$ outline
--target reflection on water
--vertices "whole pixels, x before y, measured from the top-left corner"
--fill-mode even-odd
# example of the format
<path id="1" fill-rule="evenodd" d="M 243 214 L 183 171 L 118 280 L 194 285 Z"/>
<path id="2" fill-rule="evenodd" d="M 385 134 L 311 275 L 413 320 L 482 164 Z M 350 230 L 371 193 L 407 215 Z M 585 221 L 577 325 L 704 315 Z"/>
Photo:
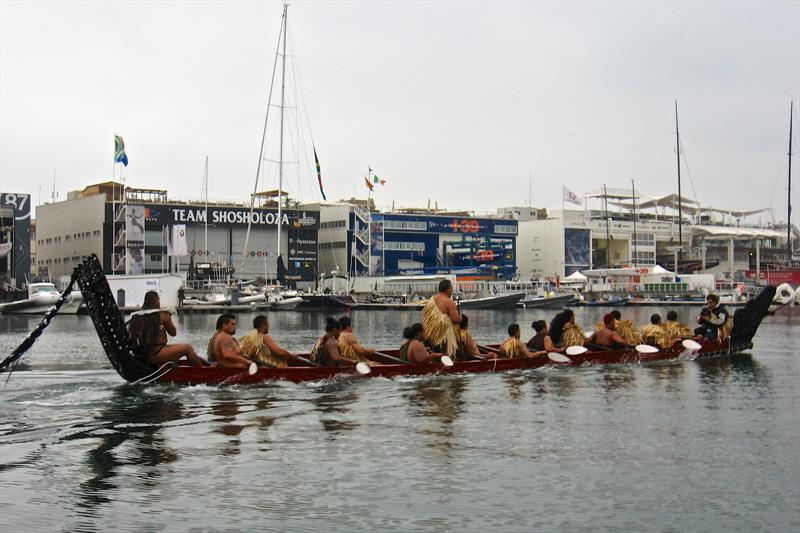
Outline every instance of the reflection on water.
<path id="1" fill-rule="evenodd" d="M 161 432 L 163 423 L 183 419 L 183 410 L 180 402 L 160 395 L 143 395 L 140 387 L 124 385 L 114 389 L 107 405 L 96 418 L 102 422 L 102 430 L 92 427 L 65 437 L 63 443 L 75 440 L 96 439 L 99 443 L 87 453 L 86 466 L 93 476 L 80 484 L 77 494 L 79 498 L 77 504 L 82 510 L 81 515 L 87 517 L 96 516 L 94 510 L 99 506 L 111 502 L 109 494 L 119 486 L 115 481 L 124 467 L 131 466 L 145 470 L 141 482 L 149 489 L 155 489 L 164 471 L 160 466 L 175 462 L 178 456 Z M 126 453 L 120 453 L 120 449 L 125 444 Z"/>
<path id="2" fill-rule="evenodd" d="M 353 418 L 348 419 L 345 415 L 350 412 L 350 406 L 358 401 L 359 397 L 353 389 L 355 384 L 350 380 L 344 379 L 324 384 L 318 388 L 316 393 L 311 400 L 320 414 L 320 421 L 329 438 L 334 439 L 338 433 L 355 429 L 360 425 Z"/>

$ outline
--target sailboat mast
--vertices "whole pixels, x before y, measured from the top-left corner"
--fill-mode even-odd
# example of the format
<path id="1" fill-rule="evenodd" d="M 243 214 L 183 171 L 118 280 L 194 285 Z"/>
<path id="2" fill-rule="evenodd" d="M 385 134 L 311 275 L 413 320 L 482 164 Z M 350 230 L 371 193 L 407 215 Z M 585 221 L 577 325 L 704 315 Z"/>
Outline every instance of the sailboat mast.
<path id="1" fill-rule="evenodd" d="M 208 156 L 206 156 L 205 161 L 204 177 L 203 184 L 204 202 L 205 206 L 204 229 L 204 254 L 208 254 Z"/>
<path id="2" fill-rule="evenodd" d="M 286 41 L 288 9 L 288 3 L 284 3 L 283 26 L 282 67 L 281 90 L 280 122 L 279 175 L 278 202 L 277 239 L 277 259 L 276 268 L 281 262 L 281 235 L 282 213 L 282 202 L 284 142 L 284 137 L 283 133 L 284 127 L 285 101 L 286 48 Z"/>
<path id="3" fill-rule="evenodd" d="M 609 246 L 610 248 L 610 221 L 608 211 L 608 196 L 607 191 L 606 184 L 603 184 L 603 196 L 606 226 L 606 254 L 605 263 L 607 268 L 611 266 L 609 261 L 610 257 Z"/>
<path id="4" fill-rule="evenodd" d="M 791 178 L 792 156 L 793 114 L 793 102 L 790 102 L 790 118 L 789 141 L 789 149 L 788 154 L 789 158 L 788 165 L 787 205 L 787 240 L 788 260 L 792 259 L 791 225 L 791 215 L 792 211 L 791 202 Z"/>
<path id="5" fill-rule="evenodd" d="M 636 205 L 635 184 L 634 179 L 631 179 L 632 189 L 633 215 L 633 262 L 633 266 L 636 267 L 637 265 L 637 243 L 636 220 L 637 216 L 636 211 Z"/>
<path id="6" fill-rule="evenodd" d="M 678 256 L 680 262 L 680 258 L 682 251 L 683 244 L 682 237 L 682 196 L 681 185 L 680 162 L 680 140 L 679 135 L 678 114 L 677 101 L 675 101 L 675 112 L 676 134 L 676 152 L 677 156 L 676 160 L 677 166 L 678 194 L 678 218 L 679 240 Z"/>

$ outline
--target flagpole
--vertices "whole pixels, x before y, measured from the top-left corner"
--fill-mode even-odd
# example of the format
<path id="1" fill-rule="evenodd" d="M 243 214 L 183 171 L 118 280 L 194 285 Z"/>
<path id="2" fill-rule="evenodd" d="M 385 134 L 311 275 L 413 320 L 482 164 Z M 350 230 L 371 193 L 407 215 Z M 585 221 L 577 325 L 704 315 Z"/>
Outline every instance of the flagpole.
<path id="1" fill-rule="evenodd" d="M 367 267 L 368 271 L 368 276 L 372 276 L 371 257 L 371 202 L 372 180 L 372 169 L 368 165 L 368 182 L 370 186 L 368 186 L 368 193 L 367 210 L 369 214 L 368 221 L 368 241 L 367 245 L 368 249 L 367 258 L 368 263 Z"/>

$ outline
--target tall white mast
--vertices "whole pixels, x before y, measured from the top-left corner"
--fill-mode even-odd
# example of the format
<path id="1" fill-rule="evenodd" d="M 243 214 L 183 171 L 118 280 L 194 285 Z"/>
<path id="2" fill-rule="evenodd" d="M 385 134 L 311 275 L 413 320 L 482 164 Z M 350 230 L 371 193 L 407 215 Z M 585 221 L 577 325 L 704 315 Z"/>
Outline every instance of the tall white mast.
<path id="1" fill-rule="evenodd" d="M 208 155 L 205 159 L 205 164 L 203 184 L 203 188 L 205 209 L 205 213 L 204 236 L 204 254 L 208 254 Z"/>
<path id="2" fill-rule="evenodd" d="M 277 255 L 276 270 L 281 261 L 281 235 L 282 213 L 283 162 L 284 150 L 284 138 L 283 134 L 284 126 L 285 100 L 285 85 L 286 63 L 286 40 L 288 7 L 288 3 L 284 3 L 283 26 L 283 35 L 282 66 L 280 120 L 279 178 L 278 199 L 277 241 Z"/>

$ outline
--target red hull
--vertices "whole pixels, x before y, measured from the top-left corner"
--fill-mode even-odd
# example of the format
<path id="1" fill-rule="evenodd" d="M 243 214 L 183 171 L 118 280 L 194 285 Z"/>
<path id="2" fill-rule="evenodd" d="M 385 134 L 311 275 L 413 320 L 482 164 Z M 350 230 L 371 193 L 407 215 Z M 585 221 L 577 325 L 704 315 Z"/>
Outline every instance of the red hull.
<path id="1" fill-rule="evenodd" d="M 526 359 L 494 359 L 483 361 L 459 361 L 452 367 L 445 367 L 440 363 L 406 365 L 396 364 L 377 364 L 371 367 L 371 374 L 362 375 L 349 368 L 341 367 L 293 367 L 278 369 L 261 367 L 255 374 L 249 375 L 245 369 L 176 366 L 157 379 L 158 382 L 192 385 L 201 384 L 224 385 L 233 384 L 251 384 L 274 380 L 283 380 L 295 382 L 316 381 L 341 377 L 360 378 L 404 376 L 408 375 L 447 374 L 487 372 L 498 372 L 521 369 L 534 369 L 545 365 L 566 366 L 578 366 L 586 364 L 635 364 L 656 361 L 681 359 L 687 351 L 678 343 L 673 347 L 651 354 L 642 354 L 632 350 L 588 352 L 578 356 L 570 356 L 571 363 L 555 363 L 546 358 Z M 728 345 L 716 342 L 704 342 L 699 353 L 690 357 L 707 357 L 728 353 Z M 397 350 L 386 350 L 385 354 L 397 356 Z M 734 351 L 741 351 L 750 347 L 742 347 Z"/>

